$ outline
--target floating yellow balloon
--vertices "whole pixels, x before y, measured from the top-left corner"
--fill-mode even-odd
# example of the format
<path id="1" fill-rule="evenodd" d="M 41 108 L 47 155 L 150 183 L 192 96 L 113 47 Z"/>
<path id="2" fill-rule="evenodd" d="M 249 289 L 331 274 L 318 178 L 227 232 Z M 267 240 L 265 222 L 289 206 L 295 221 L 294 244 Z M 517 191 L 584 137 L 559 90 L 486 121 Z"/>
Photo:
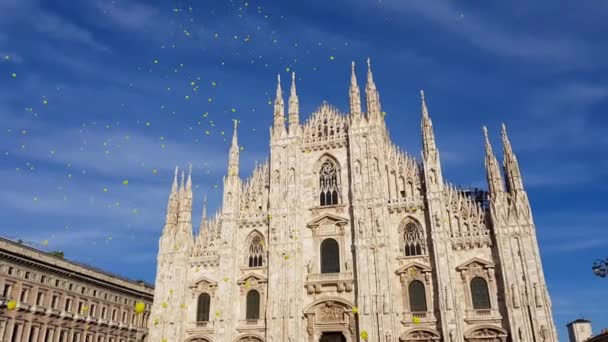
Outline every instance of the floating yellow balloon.
<path id="1" fill-rule="evenodd" d="M 168 304 L 165 302 L 162 303 L 162 308 L 167 308 Z"/>
<path id="2" fill-rule="evenodd" d="M 368 334 L 366 330 L 362 330 L 364 331 L 361 331 L 360 335 L 363 340 L 367 341 L 368 339 Z"/>
<path id="3" fill-rule="evenodd" d="M 137 302 L 134 309 L 136 314 L 140 314 L 144 312 L 145 310 L 145 304 L 142 302 Z"/>
<path id="4" fill-rule="evenodd" d="M 351 313 L 357 314 L 359 312 L 357 307 L 353 307 L 351 311 L 353 312 Z"/>
<path id="5" fill-rule="evenodd" d="M 10 310 L 14 310 L 16 308 L 17 302 L 14 300 L 10 300 L 7 304 L 7 309 Z"/>
<path id="6" fill-rule="evenodd" d="M 420 323 L 420 318 L 416 317 L 413 317 L 412 320 L 413 323 L 418 324 Z"/>

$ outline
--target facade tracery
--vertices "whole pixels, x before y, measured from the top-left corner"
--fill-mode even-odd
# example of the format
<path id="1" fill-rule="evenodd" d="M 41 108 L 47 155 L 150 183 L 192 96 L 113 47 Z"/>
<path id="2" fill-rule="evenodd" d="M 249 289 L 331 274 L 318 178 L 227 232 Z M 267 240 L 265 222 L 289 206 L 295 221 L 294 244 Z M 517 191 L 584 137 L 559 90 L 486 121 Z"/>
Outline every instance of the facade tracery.
<path id="1" fill-rule="evenodd" d="M 317 342 L 340 337 L 349 342 L 361 341 L 361 332 L 366 331 L 369 341 L 425 341 L 474 342 L 505 341 L 511 336 L 527 342 L 540 334 L 536 327 L 543 327 L 544 342 L 558 342 L 541 265 L 530 208 L 514 154 L 504 128 L 502 134 L 505 158 L 500 168 L 486 134 L 486 166 L 489 194 L 483 201 L 444 181 L 435 134 L 423 93 L 421 106 L 422 159 L 415 158 L 392 144 L 380 104 L 379 95 L 368 64 L 365 111 L 361 106 L 360 91 L 353 69 L 350 89 L 350 113 L 346 116 L 325 102 L 301 126 L 294 76 L 287 106 L 290 120 L 286 120 L 282 87 L 278 87 L 274 106 L 269 160 L 256 166 L 247 180 L 240 177 L 236 127 L 229 157 L 229 171 L 224 180 L 222 208 L 209 220 L 204 212 L 198 235 L 192 237 L 191 180 L 178 187 L 176 179 L 170 196 L 165 227 L 159 246 L 157 294 L 152 316 L 175 323 L 163 331 L 159 325 L 151 327 L 152 340 L 184 340 L 196 336 L 221 341 L 296 341 Z M 209 294 L 208 323 L 197 323 L 197 309 L 162 308 L 162 303 L 170 298 L 196 305 L 203 294 Z M 516 253 L 504 253 L 515 246 Z"/>

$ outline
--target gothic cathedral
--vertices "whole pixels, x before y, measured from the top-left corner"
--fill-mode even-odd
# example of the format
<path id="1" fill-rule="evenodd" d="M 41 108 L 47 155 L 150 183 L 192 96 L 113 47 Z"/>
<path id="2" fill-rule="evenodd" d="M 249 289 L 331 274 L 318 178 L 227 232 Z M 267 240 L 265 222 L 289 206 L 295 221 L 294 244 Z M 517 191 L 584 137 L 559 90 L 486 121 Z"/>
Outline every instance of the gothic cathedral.
<path id="1" fill-rule="evenodd" d="M 432 123 L 422 91 L 422 153 L 419 161 L 391 143 L 368 59 L 365 113 L 353 64 L 350 88 L 350 114 L 343 114 L 324 102 L 305 124 L 299 123 L 299 103 L 293 74 L 285 125 L 285 107 L 279 78 L 274 109 L 274 121 L 270 131 L 270 160 L 257 166 L 248 180 L 239 178 L 239 149 L 235 122 L 221 210 L 208 219 L 204 208 L 199 233 L 193 237 L 191 172 L 178 183 L 177 168 L 169 199 L 165 225 L 160 239 L 154 301 L 150 321 L 150 342 L 355 342 L 439 341 L 454 342 L 558 342 L 542 266 L 532 214 L 517 160 L 503 124 L 502 137 L 504 156 L 502 173 L 484 127 L 488 191 L 469 192 L 444 181 Z"/>

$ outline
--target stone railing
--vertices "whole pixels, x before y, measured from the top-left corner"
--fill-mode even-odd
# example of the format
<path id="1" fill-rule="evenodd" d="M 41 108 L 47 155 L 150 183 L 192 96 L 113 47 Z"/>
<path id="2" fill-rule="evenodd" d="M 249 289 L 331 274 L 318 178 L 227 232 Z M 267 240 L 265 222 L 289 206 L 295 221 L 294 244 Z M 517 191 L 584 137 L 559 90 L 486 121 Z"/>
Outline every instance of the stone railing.
<path id="1" fill-rule="evenodd" d="M 353 287 L 354 277 L 352 272 L 341 272 L 339 273 L 312 273 L 308 274 L 306 284 L 307 291 L 309 294 L 316 293 L 321 293 L 324 287 L 334 287 L 334 291 L 341 292 L 345 291 L 348 292 L 352 291 Z"/>
<path id="2" fill-rule="evenodd" d="M 341 281 L 352 280 L 353 278 L 353 273 L 351 272 L 340 272 L 338 273 L 311 273 L 309 274 L 307 279 L 309 282 L 328 281 Z"/>

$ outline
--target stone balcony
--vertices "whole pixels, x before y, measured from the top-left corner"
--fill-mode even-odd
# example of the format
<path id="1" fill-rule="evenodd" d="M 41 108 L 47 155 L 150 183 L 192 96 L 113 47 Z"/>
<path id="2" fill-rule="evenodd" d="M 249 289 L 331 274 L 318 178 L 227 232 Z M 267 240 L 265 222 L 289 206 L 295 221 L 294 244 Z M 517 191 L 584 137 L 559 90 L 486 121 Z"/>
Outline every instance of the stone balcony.
<path id="1" fill-rule="evenodd" d="M 52 317 L 59 317 L 61 316 L 61 312 L 58 310 L 53 308 L 49 308 L 46 310 L 46 314 Z"/>
<path id="2" fill-rule="evenodd" d="M 46 309 L 43 307 L 34 305 L 30 307 L 30 311 L 35 314 L 44 314 L 46 313 Z"/>
<path id="3" fill-rule="evenodd" d="M 97 323 L 97 319 L 96 318 L 92 316 L 88 316 L 85 321 L 88 323 Z"/>
<path id="4" fill-rule="evenodd" d="M 426 323 L 433 323 L 437 322 L 434 312 L 428 311 L 430 312 L 404 312 L 403 315 L 402 324 L 406 325 L 414 325 Z"/>
<path id="5" fill-rule="evenodd" d="M 18 302 L 16 306 L 16 309 L 19 311 L 29 311 L 31 307 L 31 306 L 25 303 Z"/>
<path id="6" fill-rule="evenodd" d="M 310 273 L 307 277 L 306 286 L 308 294 L 316 293 L 320 293 L 324 291 L 324 288 L 330 288 L 326 290 L 335 290 L 338 292 L 351 292 L 353 288 L 354 278 L 352 272 L 340 272 L 338 273 Z"/>
<path id="7" fill-rule="evenodd" d="M 75 316 L 71 313 L 66 311 L 62 311 L 64 312 L 61 312 L 60 317 L 63 319 L 71 319 Z"/>
<path id="8" fill-rule="evenodd" d="M 472 310 L 470 309 L 466 311 L 466 316 L 465 320 L 468 322 L 491 321 L 501 321 L 502 317 L 497 309 L 488 309 Z"/>

